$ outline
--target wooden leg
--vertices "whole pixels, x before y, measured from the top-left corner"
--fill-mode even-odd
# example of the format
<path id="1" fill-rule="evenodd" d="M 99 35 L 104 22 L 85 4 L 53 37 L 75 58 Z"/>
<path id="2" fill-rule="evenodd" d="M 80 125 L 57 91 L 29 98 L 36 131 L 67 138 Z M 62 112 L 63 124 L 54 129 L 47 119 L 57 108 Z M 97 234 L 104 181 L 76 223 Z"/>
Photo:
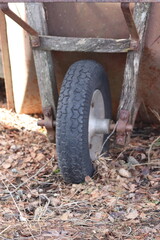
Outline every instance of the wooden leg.
<path id="1" fill-rule="evenodd" d="M 150 9 L 151 5 L 151 3 L 137 3 L 134 10 L 134 19 L 137 30 L 139 37 L 139 45 L 137 49 L 138 50 L 128 52 L 127 56 L 125 69 L 124 74 L 124 78 L 121 95 L 119 107 L 118 118 L 119 122 L 117 128 L 117 143 L 123 146 L 126 142 L 126 137 L 130 135 L 131 132 L 127 132 L 123 124 L 123 122 L 125 122 L 125 126 L 128 124 L 134 125 L 135 117 L 137 110 L 137 106 L 139 105 L 139 101 L 137 91 L 138 83 L 140 80 L 139 73 L 141 61 L 145 38 Z M 122 128 L 120 127 L 123 126 Z"/>
<path id="2" fill-rule="evenodd" d="M 53 130 L 53 120 L 55 120 L 56 116 L 56 109 L 58 98 L 58 94 L 56 81 L 54 71 L 54 65 L 50 51 L 47 51 L 41 50 L 37 48 L 33 48 L 33 53 L 34 59 L 37 75 L 39 88 L 41 99 L 44 116 L 44 120 L 45 120 L 43 125 L 47 128 L 49 134 L 49 138 L 52 142 L 54 141 Z M 28 22 L 40 35 L 48 35 L 48 31 L 47 28 L 44 8 L 42 3 L 32 3 L 34 4 L 29 3 L 31 4 L 26 4 L 26 11 Z"/>

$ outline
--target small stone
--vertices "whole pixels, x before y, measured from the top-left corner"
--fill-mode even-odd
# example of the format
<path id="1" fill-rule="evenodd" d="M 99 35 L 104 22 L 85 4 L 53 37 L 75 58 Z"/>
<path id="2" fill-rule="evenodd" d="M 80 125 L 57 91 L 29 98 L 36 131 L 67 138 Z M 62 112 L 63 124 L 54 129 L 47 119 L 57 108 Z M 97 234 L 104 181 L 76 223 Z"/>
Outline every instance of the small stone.
<path id="1" fill-rule="evenodd" d="M 10 149 L 15 153 L 21 149 L 21 146 L 19 145 L 12 145 Z"/>
<path id="2" fill-rule="evenodd" d="M 131 193 L 129 194 L 128 194 L 127 198 L 130 199 L 134 198 L 135 197 L 135 193 Z"/>
<path id="3" fill-rule="evenodd" d="M 143 153 L 141 153 L 141 160 L 145 160 L 146 159 L 146 155 Z"/>
<path id="4" fill-rule="evenodd" d="M 20 198 L 23 197 L 23 193 L 24 195 L 23 190 L 20 189 L 17 191 L 17 195 L 18 194 Z"/>
<path id="5" fill-rule="evenodd" d="M 122 169 L 118 169 L 120 170 L 118 171 L 120 176 L 127 178 L 130 178 L 131 177 L 131 173 L 127 170 L 123 168 L 120 168 Z"/>
<path id="6" fill-rule="evenodd" d="M 128 159 L 128 164 L 131 165 L 136 165 L 140 163 L 132 156 L 129 156 Z"/>
<path id="7" fill-rule="evenodd" d="M 27 219 L 21 215 L 20 214 L 19 219 L 21 222 L 27 222 Z"/>
<path id="8" fill-rule="evenodd" d="M 12 168 L 14 169 L 11 169 L 12 173 L 18 173 L 18 172 L 16 168 Z"/>
<path id="9" fill-rule="evenodd" d="M 28 193 L 27 196 L 28 200 L 29 199 L 32 197 L 31 193 Z"/>
<path id="10" fill-rule="evenodd" d="M 43 193 L 43 189 L 40 188 L 38 191 L 39 193 Z"/>

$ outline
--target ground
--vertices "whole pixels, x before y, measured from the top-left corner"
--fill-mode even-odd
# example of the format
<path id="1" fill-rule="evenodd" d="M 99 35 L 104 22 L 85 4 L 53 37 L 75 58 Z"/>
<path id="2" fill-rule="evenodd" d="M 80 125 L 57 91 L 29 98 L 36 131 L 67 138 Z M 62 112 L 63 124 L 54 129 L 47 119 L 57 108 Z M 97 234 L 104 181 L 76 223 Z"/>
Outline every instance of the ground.
<path id="1" fill-rule="evenodd" d="M 36 126 L 38 116 L 19 115 L 5 109 L 5 105 L 1 105 L 0 112 L 0 217 L 0 239 L 8 240 L 12 239 L 16 240 L 35 239 L 41 240 L 45 239 L 68 240 L 81 240 L 85 239 L 92 240 L 110 240 L 114 239 L 137 240 L 160 240 L 160 171 L 159 167 L 160 159 L 160 129 L 157 125 L 142 126 L 134 131 L 130 144 L 124 148 L 119 148 L 111 142 L 110 147 L 110 153 L 108 157 L 101 156 L 95 163 L 96 172 L 92 180 L 88 175 L 83 183 L 78 185 L 65 183 L 62 178 L 58 167 L 56 153 L 54 144 L 48 142 L 45 130 Z"/>

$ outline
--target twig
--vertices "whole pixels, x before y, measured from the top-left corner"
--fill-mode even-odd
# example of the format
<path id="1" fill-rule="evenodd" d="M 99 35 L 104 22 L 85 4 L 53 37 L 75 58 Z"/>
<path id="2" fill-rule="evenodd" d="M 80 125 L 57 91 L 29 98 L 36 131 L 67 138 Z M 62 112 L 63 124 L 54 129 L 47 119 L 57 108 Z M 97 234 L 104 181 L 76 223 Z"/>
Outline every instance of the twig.
<path id="1" fill-rule="evenodd" d="M 5 186 L 13 201 L 20 215 L 20 216 L 23 221 L 27 221 L 26 218 L 24 218 L 15 200 L 12 194 L 13 193 L 9 191 L 8 187 L 4 181 L 2 180 L 3 185 Z"/>
<path id="2" fill-rule="evenodd" d="M 133 165 L 134 167 L 138 166 L 151 165 L 156 165 L 160 164 L 160 162 L 154 161 L 151 162 L 143 163 Z"/>
<path id="3" fill-rule="evenodd" d="M 152 151 L 153 146 L 156 142 L 160 140 L 160 136 L 158 137 L 151 143 L 148 153 L 148 161 L 150 164 L 151 160 L 151 155 L 150 157 L 151 153 L 151 149 Z"/>
<path id="4" fill-rule="evenodd" d="M 43 196 L 47 199 L 47 203 L 45 205 L 41 214 L 39 215 L 38 220 L 38 221 L 46 214 L 48 207 L 50 203 L 50 199 L 45 195 L 44 194 L 40 195 Z"/>
<path id="5" fill-rule="evenodd" d="M 132 229 L 133 228 L 129 227 L 129 233 L 128 231 L 127 235 L 130 235 L 132 231 Z"/>
<path id="6" fill-rule="evenodd" d="M 35 240 L 36 240 L 32 233 L 30 224 L 28 223 L 26 218 L 24 217 L 23 216 L 23 215 L 18 206 L 13 196 L 12 192 L 9 191 L 8 187 L 2 179 L 2 182 L 6 188 L 10 195 L 19 213 L 20 217 L 20 221 L 21 221 L 25 222 L 28 229 L 30 233 L 32 238 Z"/>
<path id="7" fill-rule="evenodd" d="M 12 188 L 13 186 L 16 190 L 16 186 L 8 179 L 6 180 L 8 181 L 11 186 L 12 184 Z"/>
<path id="8" fill-rule="evenodd" d="M 55 209 L 59 208 L 57 209 L 65 207 L 69 207 L 73 205 L 75 205 L 79 207 L 79 206 L 82 202 L 83 205 L 83 203 L 87 205 L 87 208 L 89 204 L 90 206 L 90 203 L 88 201 L 84 200 L 82 201 L 77 201 L 71 202 L 64 204 L 62 204 L 59 206 L 54 207 L 57 208 Z M 70 199 L 69 198 L 69 200 L 70 200 Z"/>
<path id="9" fill-rule="evenodd" d="M 117 160 L 120 158 L 123 153 L 127 151 L 127 149 L 131 148 L 127 146 L 125 147 L 124 148 L 118 155 L 116 159 Z"/>
<path id="10" fill-rule="evenodd" d="M 3 230 L 0 232 L 0 235 L 6 231 L 12 226 L 10 225 L 8 226 Z"/>
<path id="11" fill-rule="evenodd" d="M 159 122 L 160 120 L 160 116 L 158 112 L 157 112 L 153 109 L 149 108 L 150 110 L 155 116 L 158 120 Z"/>
<path id="12" fill-rule="evenodd" d="M 117 122 L 114 127 L 114 128 L 110 134 L 108 136 L 104 142 L 101 149 L 99 157 L 102 157 L 104 155 L 102 154 L 101 154 L 103 150 L 104 146 L 112 135 L 113 135 L 116 130 L 117 124 L 118 126 L 118 120 Z"/>
<path id="13" fill-rule="evenodd" d="M 16 192 L 17 190 L 23 186 L 28 182 L 39 174 L 46 166 L 47 164 L 48 166 L 48 163 L 53 159 L 50 160 L 39 169 L 35 174 L 30 177 L 16 188 L 16 189 L 11 192 L 12 194 Z"/>
<path id="14" fill-rule="evenodd" d="M 80 191 L 81 187 L 79 187 L 81 186 L 77 187 L 76 191 L 69 197 L 69 201 L 70 200 Z"/>

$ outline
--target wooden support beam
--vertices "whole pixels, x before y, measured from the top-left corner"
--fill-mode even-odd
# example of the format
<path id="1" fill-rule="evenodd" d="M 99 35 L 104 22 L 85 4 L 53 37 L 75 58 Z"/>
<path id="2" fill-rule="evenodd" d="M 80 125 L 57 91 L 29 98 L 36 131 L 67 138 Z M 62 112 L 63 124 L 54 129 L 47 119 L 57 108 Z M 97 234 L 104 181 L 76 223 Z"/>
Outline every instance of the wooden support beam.
<path id="1" fill-rule="evenodd" d="M 44 126 L 45 126 L 47 130 L 47 134 L 50 141 L 53 142 L 55 141 L 55 134 L 54 129 L 53 122 L 56 118 L 56 111 L 58 99 L 58 93 L 54 70 L 54 65 L 50 51 L 46 51 L 35 48 L 33 48 L 33 53 L 36 70 L 38 80 L 38 84 L 41 98 L 42 106 L 44 117 Z M 26 12 L 28 20 L 28 22 L 39 34 L 44 35 L 48 35 L 47 22 L 46 24 L 45 12 L 42 3 L 32 3 L 30 4 L 25 4 L 26 8 Z M 34 42 L 35 40 L 34 36 L 30 38 L 34 38 Z M 37 37 L 36 40 L 37 42 Z"/>
<path id="2" fill-rule="evenodd" d="M 135 118 L 137 111 L 137 106 L 139 106 L 139 102 L 137 90 L 138 90 L 138 82 L 140 81 L 139 74 L 140 67 L 142 54 L 144 45 L 147 26 L 149 15 L 151 4 L 152 3 L 137 3 L 134 10 L 134 19 L 135 23 L 139 36 L 139 46 L 137 50 L 138 51 L 134 51 L 128 52 L 127 56 L 125 69 L 124 74 L 124 79 L 120 101 L 119 108 L 118 119 L 122 117 L 119 116 L 123 115 L 122 118 L 125 118 L 124 114 L 120 114 L 124 110 L 129 120 L 128 123 L 134 125 Z M 121 144 L 121 140 L 117 143 Z M 122 144 L 123 146 L 123 142 L 122 140 Z"/>
<path id="3" fill-rule="evenodd" d="M 34 59 L 36 70 L 41 99 L 42 103 L 42 108 L 44 109 L 45 108 L 52 107 L 54 114 L 55 117 L 56 115 L 56 109 L 58 98 L 58 94 L 56 81 L 54 71 L 54 64 L 52 59 L 51 52 L 47 51 L 44 51 L 34 47 L 33 51 Z M 42 3 L 36 3 L 32 4 L 26 4 L 26 12 L 28 20 L 28 22 L 39 34 L 43 35 L 47 35 L 48 33 L 45 16 L 45 14 Z"/>
<path id="4" fill-rule="evenodd" d="M 2 61 L 4 76 L 5 86 L 6 94 L 7 104 L 7 108 L 10 109 L 14 110 L 14 101 L 13 92 L 12 79 L 11 70 L 10 61 L 9 52 L 8 43 L 7 32 L 6 21 L 4 13 L 0 10 L 0 31 L 1 47 L 2 57 Z"/>
<path id="5" fill-rule="evenodd" d="M 40 43 L 40 47 L 38 49 L 46 50 L 48 51 L 52 50 L 57 51 L 66 51 L 71 52 L 75 51 L 80 52 L 89 52 L 108 53 L 119 53 L 128 52 L 129 50 L 133 50 L 133 48 L 131 45 L 131 40 L 127 39 L 114 39 L 94 38 L 81 38 L 65 37 L 45 36 L 39 36 Z"/>

